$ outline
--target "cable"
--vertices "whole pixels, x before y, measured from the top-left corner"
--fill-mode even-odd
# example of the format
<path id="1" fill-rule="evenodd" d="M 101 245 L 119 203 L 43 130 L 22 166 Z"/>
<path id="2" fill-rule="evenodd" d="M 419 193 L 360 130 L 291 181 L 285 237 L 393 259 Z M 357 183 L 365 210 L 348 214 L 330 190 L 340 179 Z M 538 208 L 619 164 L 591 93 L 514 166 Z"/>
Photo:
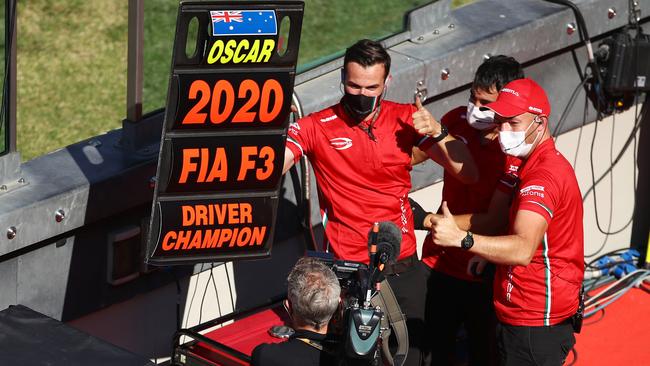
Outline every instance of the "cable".
<path id="1" fill-rule="evenodd" d="M 213 274 L 214 264 L 213 265 L 213 266 L 211 270 L 210 269 L 212 282 L 213 283 L 213 287 L 215 292 L 217 304 L 217 308 L 219 313 L 219 316 L 223 316 L 225 314 L 223 314 L 221 306 L 218 292 L 216 284 L 216 281 Z"/>
<path id="2" fill-rule="evenodd" d="M 589 37 L 585 21 L 579 9 L 575 4 L 570 1 L 566 0 L 544 0 L 551 3 L 552 3 L 569 7 L 573 12 L 575 17 L 578 24 L 578 28 L 579 34 L 581 41 L 586 43 L 591 41 Z"/>
<path id="3" fill-rule="evenodd" d="M 567 366 L 571 366 L 575 365 L 578 359 L 578 354 L 575 348 L 575 344 L 570 351 L 573 353 L 573 359 L 570 364 L 566 365 Z"/>
<path id="4" fill-rule="evenodd" d="M 588 323 L 584 323 L 585 327 L 586 326 L 592 325 L 599 322 L 604 319 L 606 313 L 604 308 L 603 308 L 598 311 L 602 314 L 600 317 Z"/>
<path id="5" fill-rule="evenodd" d="M 646 270 L 637 270 L 626 275 L 619 280 L 609 286 L 604 290 L 596 295 L 585 301 L 585 309 L 592 307 L 596 307 L 592 312 L 585 312 L 585 317 L 593 315 L 597 311 L 609 305 L 621 296 L 631 288 L 636 286 L 650 275 L 650 271 Z"/>
<path id="6" fill-rule="evenodd" d="M 201 264 L 201 270 L 199 271 L 199 275 L 197 275 L 197 280 L 196 278 L 194 290 L 191 298 L 190 303 L 186 312 L 188 315 L 188 316 L 185 322 L 184 328 L 187 328 L 187 325 L 189 321 L 189 315 L 191 312 L 191 311 L 198 286 L 198 279 L 203 269 L 203 264 Z"/>
<path id="7" fill-rule="evenodd" d="M 593 151 L 598 119 L 596 122 L 594 134 L 592 140 L 592 144 L 590 157 L 592 181 L 592 186 L 587 190 L 583 196 L 583 202 L 585 201 L 590 193 L 594 190 L 594 209 L 598 218 L 597 209 L 597 201 L 595 195 L 595 188 L 613 169 L 620 161 L 624 153 L 625 153 L 631 142 L 636 140 L 636 134 L 641 121 L 647 112 L 648 96 L 646 96 L 646 100 L 643 105 L 640 114 L 636 117 L 635 124 L 629 136 L 615 159 L 608 169 L 597 179 L 595 179 L 595 174 L 593 166 Z M 613 231 L 604 231 L 600 225 L 599 221 L 597 218 L 596 222 L 600 233 L 613 235 L 623 231 L 631 223 L 629 222 L 621 229 Z M 589 257 L 598 254 L 598 252 L 593 254 L 585 257 Z M 634 175 L 636 179 L 636 165 L 635 167 Z"/>
<path id="8" fill-rule="evenodd" d="M 206 285 L 204 289 L 200 305 L 199 314 L 198 324 L 201 324 L 201 322 L 203 311 L 204 302 L 210 282 L 210 281 L 213 276 L 212 268 L 213 269 L 215 264 L 211 263 L 210 273 L 206 282 Z"/>
<path id="9" fill-rule="evenodd" d="M 584 77 L 582 81 L 577 85 L 572 94 L 556 126 L 553 131 L 553 136 L 556 136 L 561 127 L 564 123 L 573 105 L 577 99 L 578 93 L 583 86 L 585 85 L 589 78 Z"/>
<path id="10" fill-rule="evenodd" d="M 626 289 L 618 293 L 613 297 L 609 300 L 603 304 L 599 303 L 594 310 L 589 312 L 585 313 L 584 317 L 588 317 L 592 316 L 602 309 L 603 309 L 611 304 L 617 300 L 625 294 L 629 288 L 626 288 Z M 632 287 L 634 286 L 630 286 L 630 288 Z"/>
<path id="11" fill-rule="evenodd" d="M 609 203 L 609 217 L 607 227 L 607 231 L 600 247 L 595 253 L 598 253 L 603 250 L 606 245 L 609 238 L 612 223 L 613 215 L 613 207 L 614 185 L 614 181 L 613 168 L 609 175 L 610 186 Z M 611 130 L 610 137 L 610 166 L 614 165 L 613 164 L 613 157 L 614 131 L 616 111 L 612 114 Z M 592 144 L 591 149 L 590 158 L 592 170 L 592 183 L 593 181 L 593 149 L 594 145 L 592 139 Z M 595 217 L 597 224 L 599 221 L 598 216 L 598 212 L 596 207 L 594 207 Z M 594 137 L 595 139 L 596 128 L 595 126 L 594 131 Z M 594 189 L 593 195 L 596 196 L 596 190 Z M 587 100 L 585 100 L 585 109 L 587 106 Z M 623 229 L 625 229 L 628 225 L 626 224 Z M 597 127 L 598 120 L 596 124 Z"/>
<path id="12" fill-rule="evenodd" d="M 601 269 L 601 267 L 596 267 L 592 265 L 602 258 L 606 256 L 610 256 L 622 252 L 626 251 L 630 249 L 629 247 L 622 247 L 624 248 L 619 248 L 606 253 L 602 255 L 588 263 L 584 266 L 588 268 Z"/>
<path id="13" fill-rule="evenodd" d="M 232 288 L 231 282 L 229 274 L 228 266 L 229 265 L 225 264 L 226 278 L 227 278 L 228 286 L 231 302 L 232 307 L 231 308 L 234 313 L 235 310 L 235 302 L 233 293 Z"/>

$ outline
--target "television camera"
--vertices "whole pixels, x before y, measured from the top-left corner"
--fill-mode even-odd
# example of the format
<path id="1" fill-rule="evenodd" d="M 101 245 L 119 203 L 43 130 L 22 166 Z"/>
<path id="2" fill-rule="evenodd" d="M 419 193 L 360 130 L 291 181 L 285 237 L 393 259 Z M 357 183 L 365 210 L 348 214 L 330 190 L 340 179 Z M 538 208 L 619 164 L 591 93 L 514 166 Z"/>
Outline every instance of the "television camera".
<path id="1" fill-rule="evenodd" d="M 335 260 L 331 253 L 309 251 L 307 255 L 318 259 L 330 267 L 336 275 L 341 286 L 342 306 L 341 314 L 333 319 L 330 327 L 333 333 L 336 352 L 340 353 L 343 364 L 366 365 L 378 365 L 381 361 L 381 341 L 383 332 L 388 329 L 387 326 L 381 327 L 385 309 L 378 305 L 373 300 L 381 290 L 381 283 L 384 279 L 382 272 L 386 265 L 395 261 L 399 256 L 401 240 L 401 232 L 395 224 L 387 221 L 375 223 L 369 233 L 368 237 L 369 259 L 368 266 L 364 263 L 341 260 Z"/>

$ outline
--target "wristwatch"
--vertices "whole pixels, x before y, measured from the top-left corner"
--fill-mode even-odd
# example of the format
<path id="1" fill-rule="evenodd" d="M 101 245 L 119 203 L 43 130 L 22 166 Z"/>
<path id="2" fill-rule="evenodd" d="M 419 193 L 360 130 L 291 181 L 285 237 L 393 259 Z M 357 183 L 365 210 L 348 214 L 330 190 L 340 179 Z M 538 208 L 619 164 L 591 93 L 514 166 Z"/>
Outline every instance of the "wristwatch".
<path id="1" fill-rule="evenodd" d="M 435 137 L 431 137 L 434 143 L 440 142 L 442 140 L 448 135 L 448 130 L 446 126 L 444 124 L 440 123 L 441 128 L 441 132 Z"/>
<path id="2" fill-rule="evenodd" d="M 461 248 L 465 250 L 469 250 L 474 245 L 474 241 L 472 232 L 471 231 L 467 231 L 467 235 L 461 240 Z"/>

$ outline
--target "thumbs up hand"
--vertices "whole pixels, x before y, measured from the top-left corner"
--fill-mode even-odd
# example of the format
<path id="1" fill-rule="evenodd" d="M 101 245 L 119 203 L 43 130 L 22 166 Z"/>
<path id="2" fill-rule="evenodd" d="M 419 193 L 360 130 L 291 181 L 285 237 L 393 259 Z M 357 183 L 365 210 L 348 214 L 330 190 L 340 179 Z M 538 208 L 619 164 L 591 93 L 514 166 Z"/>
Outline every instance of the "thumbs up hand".
<path id="1" fill-rule="evenodd" d="M 434 137 L 441 133 L 441 125 L 435 119 L 427 109 L 423 107 L 422 103 L 419 96 L 415 96 L 415 105 L 417 109 L 412 115 L 414 127 L 420 134 L 427 135 Z"/>
<path id="2" fill-rule="evenodd" d="M 458 228 L 453 216 L 449 210 L 446 201 L 443 201 L 441 208 L 442 210 L 442 215 L 437 215 L 431 218 L 431 235 L 434 243 L 438 245 L 450 247 L 461 247 L 461 240 L 465 237 L 466 233 Z"/>

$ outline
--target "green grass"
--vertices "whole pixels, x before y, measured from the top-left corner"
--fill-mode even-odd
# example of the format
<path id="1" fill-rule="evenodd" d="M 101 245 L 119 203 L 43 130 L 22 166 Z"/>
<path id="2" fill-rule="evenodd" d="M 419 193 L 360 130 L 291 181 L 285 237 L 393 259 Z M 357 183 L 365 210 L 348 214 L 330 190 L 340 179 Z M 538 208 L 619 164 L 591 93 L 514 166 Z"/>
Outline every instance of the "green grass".
<path id="1" fill-rule="evenodd" d="M 125 115 L 126 81 L 127 21 L 127 1 L 79 0 L 30 0 L 18 2 L 17 129 L 17 146 L 25 160 L 121 126 L 121 120 Z"/>
<path id="2" fill-rule="evenodd" d="M 25 160 L 121 126 L 121 121 L 125 116 L 128 0 L 18 0 L 18 102 L 17 119 L 18 149 Z M 306 0 L 299 64 L 304 64 L 342 50 L 359 38 L 382 38 L 399 31 L 403 28 L 404 14 L 407 10 L 426 4 L 432 0 Z M 145 33 L 143 109 L 147 112 L 165 106 L 172 48 L 178 4 L 178 0 L 145 0 Z M 473 0 L 454 0 L 453 5 L 458 6 Z M 349 4 L 354 4 L 354 10 L 349 9 Z"/>

